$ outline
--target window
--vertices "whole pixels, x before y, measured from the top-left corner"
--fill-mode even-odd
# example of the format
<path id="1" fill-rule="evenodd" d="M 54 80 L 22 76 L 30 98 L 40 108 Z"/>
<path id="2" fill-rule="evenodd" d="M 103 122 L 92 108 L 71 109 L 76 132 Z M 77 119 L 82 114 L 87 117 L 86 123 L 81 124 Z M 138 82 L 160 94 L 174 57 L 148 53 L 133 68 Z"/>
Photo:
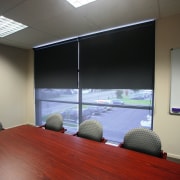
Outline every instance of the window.
<path id="1" fill-rule="evenodd" d="M 64 126 L 67 127 L 68 131 L 72 133 L 75 133 L 78 129 L 79 118 L 78 105 L 78 90 L 76 89 L 50 89 L 38 88 L 40 89 L 36 89 L 36 123 L 39 125 L 45 124 L 47 116 L 52 115 L 50 114 L 58 113 L 62 115 L 64 120 Z"/>
<path id="2" fill-rule="evenodd" d="M 36 89 L 36 109 L 38 112 L 40 119 L 36 122 L 39 124 L 44 124 L 46 119 L 48 115 L 55 113 L 60 113 L 63 117 L 64 121 L 64 125 L 68 130 L 69 133 L 74 134 L 78 129 L 79 123 L 87 119 L 95 119 L 101 122 L 103 126 L 104 136 L 106 139 L 117 142 L 121 142 L 126 132 L 130 129 L 136 127 L 143 127 L 151 129 L 152 123 L 152 100 L 153 94 L 152 90 L 143 90 L 121 89 L 82 89 L 82 111 L 81 118 L 79 117 L 80 111 L 78 99 L 79 99 L 79 89 Z"/>
<path id="3" fill-rule="evenodd" d="M 117 142 L 121 142 L 126 132 L 130 129 L 136 127 L 143 127 L 152 129 L 153 117 L 153 100 L 154 78 L 154 22 L 151 22 L 122 29 L 79 38 L 68 42 L 59 44 L 49 47 L 39 49 L 35 49 L 35 85 L 36 107 L 36 123 L 39 125 L 45 123 L 46 117 L 51 114 L 56 113 L 62 114 L 64 121 L 64 125 L 67 129 L 69 133 L 73 133 L 77 132 L 80 123 L 87 119 L 96 119 L 103 125 L 104 137 L 109 140 Z"/>
<path id="4" fill-rule="evenodd" d="M 144 90 L 122 89 L 92 89 L 87 93 L 82 93 L 82 102 L 83 106 L 87 108 L 91 113 L 91 118 L 99 120 L 103 126 L 104 133 L 104 137 L 109 140 L 118 142 L 122 142 L 124 136 L 126 132 L 132 128 L 137 127 L 143 127 L 151 129 L 152 119 L 152 90 Z"/>

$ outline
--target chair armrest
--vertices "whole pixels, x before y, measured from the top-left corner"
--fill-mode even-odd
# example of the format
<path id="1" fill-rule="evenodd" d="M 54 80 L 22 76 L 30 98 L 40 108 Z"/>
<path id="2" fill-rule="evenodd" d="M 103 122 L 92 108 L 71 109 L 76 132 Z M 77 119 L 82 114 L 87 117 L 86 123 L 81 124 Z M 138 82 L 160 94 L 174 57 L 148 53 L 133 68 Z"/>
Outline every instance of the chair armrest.
<path id="1" fill-rule="evenodd" d="M 164 153 L 162 149 L 161 151 L 161 158 L 166 159 L 167 159 L 167 153 L 165 151 Z"/>
<path id="2" fill-rule="evenodd" d="M 66 133 L 64 132 L 68 130 L 63 127 L 60 131 L 62 133 Z"/>
<path id="3" fill-rule="evenodd" d="M 103 137 L 100 142 L 105 143 L 108 141 Z M 78 136 L 78 132 L 77 132 L 72 135 L 74 136 Z"/>
<path id="4" fill-rule="evenodd" d="M 75 136 L 78 136 L 78 132 L 77 132 L 71 135 Z"/>
<path id="5" fill-rule="evenodd" d="M 119 147 L 123 148 L 124 143 L 120 143 L 119 146 Z"/>
<path id="6" fill-rule="evenodd" d="M 63 133 L 68 130 L 63 127 L 59 132 Z M 45 128 L 45 123 L 44 125 L 36 126 L 39 128 Z"/>
<path id="7" fill-rule="evenodd" d="M 165 151 L 164 153 L 162 149 L 161 151 L 160 156 L 160 158 L 167 159 L 167 153 Z M 125 144 L 123 142 L 118 145 L 120 146 L 118 147 L 123 148 L 123 144 Z"/>
<path id="8" fill-rule="evenodd" d="M 45 127 L 45 123 L 44 125 L 36 126 L 39 128 L 44 128 Z"/>
<path id="9" fill-rule="evenodd" d="M 102 143 L 106 143 L 107 141 L 108 140 L 103 137 L 101 141 Z"/>

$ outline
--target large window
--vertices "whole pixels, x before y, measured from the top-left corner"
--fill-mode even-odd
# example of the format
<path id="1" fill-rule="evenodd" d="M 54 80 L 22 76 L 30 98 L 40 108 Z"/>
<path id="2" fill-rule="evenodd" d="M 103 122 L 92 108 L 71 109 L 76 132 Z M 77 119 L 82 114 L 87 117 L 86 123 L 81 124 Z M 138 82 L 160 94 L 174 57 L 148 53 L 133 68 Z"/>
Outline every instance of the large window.
<path id="1" fill-rule="evenodd" d="M 95 119 L 101 122 L 103 126 L 104 136 L 107 139 L 116 142 L 121 142 L 123 139 L 125 133 L 130 129 L 136 127 L 143 127 L 151 129 L 152 125 L 152 104 L 153 90 L 144 90 L 122 89 L 84 89 L 81 91 L 82 99 L 82 103 L 80 107 L 79 102 L 79 93 L 78 89 L 36 89 L 36 102 L 38 102 L 38 106 L 36 106 L 36 110 L 38 110 L 39 118 L 38 124 L 44 124 L 46 120 L 47 116 L 52 115 L 50 114 L 58 113 L 62 115 L 64 120 L 64 125 L 68 132 L 72 134 L 77 132 L 79 124 L 83 121 L 87 119 Z"/>
<path id="2" fill-rule="evenodd" d="M 154 21 L 146 23 L 111 31 L 84 37 L 70 41 L 39 49 L 35 49 L 35 85 L 36 107 L 36 121 L 37 125 L 44 124 L 47 118 L 50 114 L 59 113 L 63 116 L 64 122 L 64 126 L 68 129 L 67 133 L 73 133 L 77 132 L 80 123 L 87 119 L 95 119 L 101 122 L 103 126 L 104 137 L 110 141 L 121 142 L 125 134 L 129 129 L 137 127 L 143 127 L 152 129 L 153 119 L 153 101 L 154 79 Z"/>

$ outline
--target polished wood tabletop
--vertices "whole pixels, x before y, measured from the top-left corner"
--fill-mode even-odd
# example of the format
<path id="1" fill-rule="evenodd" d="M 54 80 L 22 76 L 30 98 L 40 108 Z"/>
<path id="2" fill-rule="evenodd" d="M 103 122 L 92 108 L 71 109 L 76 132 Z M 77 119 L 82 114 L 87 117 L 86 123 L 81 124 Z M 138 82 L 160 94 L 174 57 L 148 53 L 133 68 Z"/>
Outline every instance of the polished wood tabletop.
<path id="1" fill-rule="evenodd" d="M 136 152 L 118 147 L 108 145 L 103 143 L 90 140 L 70 135 L 43 129 L 29 125 L 20 126 L 4 130 L 0 132 L 0 180 L 57 180 L 59 179 L 64 180 L 69 179 L 76 180 L 86 180 L 90 179 L 94 180 L 133 179 L 153 179 L 151 180 L 160 179 L 174 179 L 172 180 L 180 179 L 180 165 L 170 161 L 141 153 Z"/>

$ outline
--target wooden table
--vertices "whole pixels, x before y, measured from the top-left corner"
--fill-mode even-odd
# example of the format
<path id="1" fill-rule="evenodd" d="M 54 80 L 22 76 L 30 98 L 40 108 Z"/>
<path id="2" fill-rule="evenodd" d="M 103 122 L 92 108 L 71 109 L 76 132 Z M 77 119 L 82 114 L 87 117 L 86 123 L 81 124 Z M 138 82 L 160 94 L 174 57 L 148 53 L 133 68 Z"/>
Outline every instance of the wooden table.
<path id="1" fill-rule="evenodd" d="M 121 148 L 112 146 L 105 144 L 70 135 L 47 130 L 46 130 L 29 125 L 23 125 L 21 126 L 5 130 L 0 132 L 0 180 L 57 180 L 59 179 L 64 180 L 68 179 L 77 180 L 86 180 L 90 179 L 95 180 L 131 179 L 146 179 L 144 180 L 153 179 L 151 180 L 160 179 L 174 179 L 172 180 L 180 179 L 180 165 L 169 161 L 144 154 Z"/>

